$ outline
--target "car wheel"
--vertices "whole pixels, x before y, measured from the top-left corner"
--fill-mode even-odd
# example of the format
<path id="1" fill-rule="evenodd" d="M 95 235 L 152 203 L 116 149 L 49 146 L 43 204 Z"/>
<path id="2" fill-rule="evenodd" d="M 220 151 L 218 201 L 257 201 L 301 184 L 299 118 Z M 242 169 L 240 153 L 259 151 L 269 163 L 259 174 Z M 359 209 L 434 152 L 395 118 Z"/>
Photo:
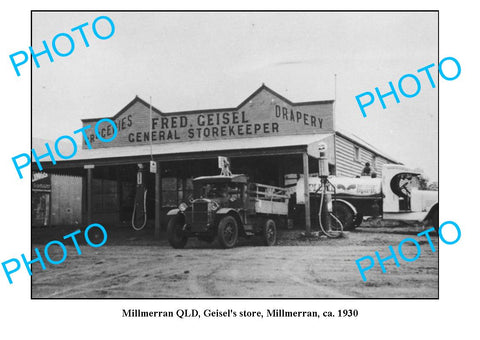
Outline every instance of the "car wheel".
<path id="1" fill-rule="evenodd" d="M 277 233 L 275 221 L 271 219 L 268 219 L 264 225 L 263 228 L 262 232 L 263 242 L 265 246 L 271 246 L 275 245 L 277 236 Z"/>
<path id="2" fill-rule="evenodd" d="M 221 219 L 218 225 L 218 229 L 217 234 L 219 243 L 222 248 L 230 248 L 234 247 L 237 241 L 238 237 L 238 224 L 235 218 L 231 215 L 227 215 Z"/>
<path id="3" fill-rule="evenodd" d="M 167 236 L 169 244 L 175 249 L 179 249 L 184 248 L 186 244 L 188 239 L 185 235 L 183 231 L 183 227 L 184 225 L 183 220 L 183 216 L 177 215 L 171 217 L 168 223 L 167 230 Z"/>

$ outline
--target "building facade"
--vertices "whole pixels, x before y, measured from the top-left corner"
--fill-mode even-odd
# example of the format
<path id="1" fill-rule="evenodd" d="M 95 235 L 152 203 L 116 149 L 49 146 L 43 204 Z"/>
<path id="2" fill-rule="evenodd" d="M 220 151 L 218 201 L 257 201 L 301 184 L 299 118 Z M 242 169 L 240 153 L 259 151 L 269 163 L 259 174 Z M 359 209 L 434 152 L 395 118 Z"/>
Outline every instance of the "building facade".
<path id="1" fill-rule="evenodd" d="M 382 164 L 397 162 L 355 136 L 335 129 L 333 100 L 294 103 L 263 85 L 237 106 L 228 108 L 163 113 L 137 96 L 114 116 L 81 120 L 86 133 L 81 150 L 71 160 L 60 160 L 55 164 L 42 162 L 45 172 L 80 177 L 82 181 L 78 189 L 79 202 L 83 223 L 103 223 L 113 226 L 131 225 L 136 202 L 143 197 L 147 223 L 154 225 L 156 233 L 165 229 L 167 211 L 190 199 L 193 193 L 193 177 L 218 174 L 218 156 L 230 158 L 232 172 L 246 174 L 254 182 L 279 186 L 285 186 L 295 177 L 314 175 L 318 173 L 318 144 L 323 143 L 327 144 L 329 169 L 331 174 L 354 177 L 360 175 L 366 162 L 370 162 L 374 171 L 380 176 Z M 117 133 L 115 139 L 107 143 L 98 138 L 93 127 L 103 118 L 114 120 Z M 98 124 L 98 134 L 105 139 L 113 138 L 114 127 L 105 121 Z M 139 172 L 141 177 L 141 185 L 146 194 L 139 197 Z M 155 162 L 156 173 L 149 172 L 151 161 Z"/>

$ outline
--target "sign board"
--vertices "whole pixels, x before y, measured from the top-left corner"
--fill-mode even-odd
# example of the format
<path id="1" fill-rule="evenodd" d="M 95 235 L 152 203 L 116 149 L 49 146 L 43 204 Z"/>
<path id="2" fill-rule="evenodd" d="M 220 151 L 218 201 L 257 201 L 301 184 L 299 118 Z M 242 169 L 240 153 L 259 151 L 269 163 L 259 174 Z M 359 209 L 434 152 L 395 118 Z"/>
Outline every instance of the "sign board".
<path id="1" fill-rule="evenodd" d="M 154 109 L 150 118 L 149 104 L 137 97 L 133 100 L 115 116 L 107 117 L 115 122 L 118 134 L 114 140 L 108 143 L 101 142 L 92 128 L 86 131 L 88 140 L 93 148 L 143 145 L 169 143 L 261 137 L 314 134 L 321 134 L 333 131 L 333 101 L 298 103 L 293 103 L 282 97 L 266 87 L 262 87 L 236 108 L 216 109 L 164 113 Z M 98 125 L 98 133 L 104 138 L 112 138 L 114 131 L 113 126 L 108 122 L 104 121 Z M 95 126 L 101 118 L 83 120 L 83 126 Z M 85 140 L 82 148 L 87 148 Z"/>
<path id="2" fill-rule="evenodd" d="M 218 166 L 221 170 L 221 175 L 226 176 L 231 176 L 232 174 L 230 170 L 230 162 L 228 158 L 227 157 L 219 156 L 218 159 Z"/>
<path id="3" fill-rule="evenodd" d="M 157 171 L 157 162 L 155 161 L 150 161 L 150 172 L 152 173 L 156 173 Z"/>
<path id="4" fill-rule="evenodd" d="M 229 167 L 230 164 L 228 159 L 227 157 L 219 156 L 218 159 L 218 168 L 222 169 L 226 167 Z"/>
<path id="5" fill-rule="evenodd" d="M 33 174 L 32 183 L 32 191 L 37 191 L 50 192 L 51 190 L 51 178 L 48 174 L 44 173 L 35 173 Z"/>

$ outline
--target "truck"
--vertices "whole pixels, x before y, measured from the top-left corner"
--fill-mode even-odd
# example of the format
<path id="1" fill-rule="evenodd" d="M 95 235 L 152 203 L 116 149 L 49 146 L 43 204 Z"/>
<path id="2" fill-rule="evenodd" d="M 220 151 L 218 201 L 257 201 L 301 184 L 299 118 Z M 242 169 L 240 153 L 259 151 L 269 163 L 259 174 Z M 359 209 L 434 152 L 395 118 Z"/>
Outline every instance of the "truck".
<path id="1" fill-rule="evenodd" d="M 361 224 L 364 217 L 401 221 L 420 222 L 432 226 L 438 231 L 439 206 L 438 201 L 438 191 L 422 190 L 419 187 L 421 172 L 399 164 L 385 164 L 382 168 L 382 178 L 367 176 L 361 176 L 357 178 L 338 176 L 329 176 L 328 179 L 334 188 L 329 193 L 332 198 L 329 208 L 341 220 L 344 230 L 353 230 Z M 309 177 L 309 193 L 312 200 L 321 187 L 321 180 L 317 177 Z M 297 204 L 304 204 L 302 200 L 304 187 L 303 178 L 297 182 L 296 189 Z"/>
<path id="2" fill-rule="evenodd" d="M 204 176 L 193 179 L 193 197 L 188 203 L 183 202 L 175 209 L 170 210 L 167 214 L 169 218 L 167 229 L 167 237 L 170 245 L 174 248 L 184 248 L 189 238 L 194 237 L 210 243 L 217 239 L 219 244 L 223 248 L 231 248 L 235 246 L 239 236 L 247 237 L 255 235 L 261 236 L 265 246 L 272 246 L 276 243 L 277 235 L 277 225 L 286 224 L 287 218 L 289 197 L 284 188 L 250 182 L 247 176 L 243 174 L 223 174 L 216 176 Z"/>

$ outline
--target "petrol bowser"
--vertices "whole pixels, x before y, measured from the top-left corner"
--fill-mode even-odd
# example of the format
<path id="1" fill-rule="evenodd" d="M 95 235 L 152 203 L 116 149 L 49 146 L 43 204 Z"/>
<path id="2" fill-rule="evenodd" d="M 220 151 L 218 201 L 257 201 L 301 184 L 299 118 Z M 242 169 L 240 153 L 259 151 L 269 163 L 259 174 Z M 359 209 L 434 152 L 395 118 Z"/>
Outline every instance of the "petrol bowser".
<path id="1" fill-rule="evenodd" d="M 144 177 L 145 173 L 144 165 L 140 163 L 138 165 L 136 187 L 136 191 L 134 203 L 134 207 L 132 215 L 132 228 L 136 230 L 140 230 L 144 228 L 146 224 L 147 220 L 146 202 L 147 196 L 147 190 Z"/>
<path id="2" fill-rule="evenodd" d="M 308 186 L 310 202 L 319 207 L 318 212 L 318 224 L 323 233 L 329 237 L 335 238 L 341 236 L 343 233 L 343 225 L 340 220 L 336 215 L 335 209 L 336 205 L 332 203 L 332 195 L 333 193 L 335 198 L 335 186 L 329 181 L 329 173 L 327 151 L 327 147 L 326 143 L 321 142 L 313 149 L 308 151 L 310 155 L 312 155 L 318 159 L 319 173 L 318 177 L 308 177 Z M 297 183 L 296 188 L 296 194 L 297 204 L 304 204 L 304 178 L 300 178 Z"/>
<path id="3" fill-rule="evenodd" d="M 316 193 L 321 190 L 321 195 L 319 213 L 319 225 L 324 234 L 325 234 L 329 237 L 338 237 L 342 235 L 343 231 L 343 226 L 339 219 L 335 216 L 335 212 L 331 213 L 332 207 L 332 199 L 331 195 L 332 191 L 335 192 L 335 188 L 330 182 L 328 178 L 329 174 L 327 152 L 327 145 L 323 143 L 318 144 L 319 158 L 319 177 L 322 185 L 317 189 Z"/>

